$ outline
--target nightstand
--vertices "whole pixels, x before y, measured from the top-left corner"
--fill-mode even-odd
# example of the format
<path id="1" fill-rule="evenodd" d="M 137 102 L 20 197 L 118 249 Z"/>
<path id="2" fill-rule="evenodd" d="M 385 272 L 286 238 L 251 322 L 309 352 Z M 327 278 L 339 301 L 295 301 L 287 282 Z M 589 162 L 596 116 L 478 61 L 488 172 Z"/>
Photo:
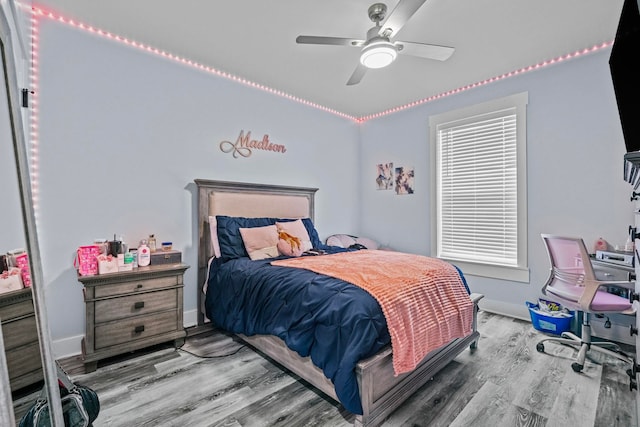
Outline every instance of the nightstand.
<path id="1" fill-rule="evenodd" d="M 0 315 L 11 392 L 37 382 L 43 379 L 40 350 L 31 288 L 26 288 L 0 294 Z"/>
<path id="2" fill-rule="evenodd" d="M 95 371 L 98 361 L 153 345 L 173 340 L 177 347 L 183 344 L 186 335 L 183 325 L 183 275 L 189 265 L 179 263 L 142 267 L 129 271 L 90 276 L 78 276 L 78 280 L 84 285 L 84 299 L 86 306 L 86 332 L 83 341 L 83 353 L 86 373 Z"/>

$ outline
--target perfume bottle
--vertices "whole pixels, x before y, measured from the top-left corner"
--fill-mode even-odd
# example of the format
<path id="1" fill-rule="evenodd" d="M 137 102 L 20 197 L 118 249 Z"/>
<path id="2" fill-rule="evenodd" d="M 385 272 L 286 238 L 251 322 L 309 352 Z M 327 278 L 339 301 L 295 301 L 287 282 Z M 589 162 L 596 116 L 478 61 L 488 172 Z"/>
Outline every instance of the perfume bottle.
<path id="1" fill-rule="evenodd" d="M 147 244 L 149 248 L 150 252 L 154 253 L 154 251 L 155 253 L 157 248 L 156 243 L 156 239 L 154 234 L 150 234 L 148 239 Z"/>

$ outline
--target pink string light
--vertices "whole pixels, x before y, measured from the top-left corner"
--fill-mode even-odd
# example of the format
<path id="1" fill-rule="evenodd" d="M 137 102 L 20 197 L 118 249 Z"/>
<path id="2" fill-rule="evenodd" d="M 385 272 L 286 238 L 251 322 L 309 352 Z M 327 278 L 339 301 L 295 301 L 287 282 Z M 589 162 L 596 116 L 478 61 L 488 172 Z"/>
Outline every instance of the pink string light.
<path id="1" fill-rule="evenodd" d="M 39 166 L 39 81 L 39 31 L 38 22 L 35 14 L 32 14 L 30 19 L 31 29 L 31 62 L 29 79 L 30 89 L 30 94 L 29 98 L 30 104 L 29 129 L 30 175 L 33 211 L 37 221 L 39 210 L 39 183 L 40 179 Z"/>
<path id="2" fill-rule="evenodd" d="M 38 29 L 38 21 L 35 17 L 42 17 L 60 22 L 69 26 L 119 42 L 131 47 L 142 50 L 199 70 L 275 95 L 323 111 L 348 119 L 360 124 L 370 120 L 412 108 L 449 96 L 515 76 L 524 73 L 537 70 L 559 62 L 595 52 L 612 46 L 613 42 L 606 42 L 578 51 L 547 60 L 500 75 L 454 89 L 371 114 L 358 117 L 341 112 L 264 85 L 228 73 L 196 62 L 123 37 L 59 15 L 49 11 L 45 11 L 39 7 L 32 7 L 32 35 L 32 47 L 35 59 L 38 48 L 37 39 Z M 37 84 L 36 72 L 32 69 L 32 83 Z M 37 117 L 32 113 L 32 121 L 37 122 Z"/>

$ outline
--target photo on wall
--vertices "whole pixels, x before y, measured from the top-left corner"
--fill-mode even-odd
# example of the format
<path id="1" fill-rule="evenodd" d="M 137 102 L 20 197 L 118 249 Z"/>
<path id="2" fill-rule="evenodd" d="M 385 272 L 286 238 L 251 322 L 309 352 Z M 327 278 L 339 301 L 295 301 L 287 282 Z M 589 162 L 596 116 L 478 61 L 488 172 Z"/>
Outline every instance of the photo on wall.
<path id="1" fill-rule="evenodd" d="M 388 163 L 382 163 L 377 165 L 377 169 L 376 184 L 378 190 L 391 190 L 394 188 L 393 167 L 393 163 L 392 162 Z"/>
<path id="2" fill-rule="evenodd" d="M 395 182 L 395 190 L 397 195 L 405 195 L 414 193 L 414 167 L 406 167 L 403 166 L 395 168 L 395 173 L 396 177 Z"/>

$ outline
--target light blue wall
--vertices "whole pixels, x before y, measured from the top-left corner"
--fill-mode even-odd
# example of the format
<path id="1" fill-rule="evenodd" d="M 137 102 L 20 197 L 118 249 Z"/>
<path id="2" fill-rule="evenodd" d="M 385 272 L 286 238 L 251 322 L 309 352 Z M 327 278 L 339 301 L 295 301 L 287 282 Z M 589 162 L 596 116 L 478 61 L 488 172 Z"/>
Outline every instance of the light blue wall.
<path id="1" fill-rule="evenodd" d="M 543 232 L 581 235 L 589 245 L 600 235 L 614 244 L 625 242 L 627 225 L 633 223 L 630 186 L 621 180 L 624 147 L 608 69 L 608 51 L 597 53 L 452 96 L 359 125 L 345 119 L 45 19 L 40 26 L 40 51 L 39 232 L 52 339 L 62 341 L 84 334 L 84 303 L 72 264 L 75 247 L 118 233 L 131 244 L 153 232 L 161 240 L 171 240 L 183 253 L 183 260 L 192 266 L 185 278 L 185 311 L 196 310 L 196 204 L 193 180 L 199 178 L 317 187 L 316 224 L 322 238 L 337 231 L 365 235 L 400 250 L 429 255 L 431 235 L 428 116 L 523 91 L 529 92 L 528 125 L 529 251 L 530 283 L 514 283 L 477 277 L 468 277 L 472 290 L 485 293 L 488 299 L 524 308 L 524 300 L 536 298 L 548 267 L 539 235 Z M 415 195 L 404 196 L 375 189 L 375 164 L 389 162 L 415 168 Z M 250 158 L 234 159 L 217 148 L 221 140 L 235 140 L 242 128 L 258 138 L 267 133 L 272 141 L 287 146 L 287 154 L 256 151 Z"/>
<path id="2" fill-rule="evenodd" d="M 22 52 L 9 5 L 2 3 L 0 7 L 0 14 L 8 23 L 10 30 L 9 40 L 3 39 L 3 43 L 12 43 L 4 46 L 4 54 L 0 56 L 0 79 L 3 83 L 0 87 L 0 201 L 0 255 L 10 250 L 26 247 L 25 230 L 22 219 L 22 213 L 18 182 L 19 182 L 13 141 L 12 124 L 10 117 L 7 90 L 4 84 L 5 80 L 4 67 L 11 69 L 16 73 L 15 77 L 21 85 L 24 80 L 26 66 L 22 57 Z M 17 104 L 21 100 L 15 99 L 11 101 Z M 3 62 L 6 54 L 8 63 Z"/>
<path id="3" fill-rule="evenodd" d="M 127 242 L 136 244 L 150 233 L 155 233 L 159 241 L 170 240 L 183 254 L 183 260 L 191 266 L 185 277 L 185 312 L 196 309 L 197 243 L 195 178 L 319 187 L 316 198 L 316 225 L 322 238 L 333 232 L 357 227 L 358 219 L 354 207 L 359 196 L 358 179 L 353 166 L 358 164 L 358 125 L 346 119 L 219 77 L 45 19 L 40 28 L 40 188 L 39 231 L 53 340 L 84 334 L 84 308 L 81 285 L 77 282 L 73 262 L 75 248 L 99 238 L 108 238 L 122 234 Z M 235 159 L 219 150 L 219 141 L 235 141 L 241 130 L 250 131 L 257 140 L 267 133 L 273 143 L 286 145 L 285 154 L 256 150 L 250 157 Z"/>
<path id="4" fill-rule="evenodd" d="M 11 249 L 25 248 L 26 244 L 22 219 L 21 206 L 18 183 L 18 179 L 12 136 L 6 89 L 4 83 L 0 87 L 0 196 L 2 201 L 0 211 L 0 253 L 4 254 Z M 2 58 L 0 58 L 0 80 L 4 81 Z"/>
<path id="5" fill-rule="evenodd" d="M 547 277 L 548 264 L 540 233 L 562 234 L 583 237 L 588 247 L 600 236 L 614 244 L 625 244 L 628 225 L 634 223 L 630 198 L 632 187 L 622 180 L 623 156 L 625 151 L 617 108 L 608 65 L 609 49 L 481 87 L 366 123 L 361 132 L 362 204 L 362 233 L 377 238 L 395 249 L 431 255 L 430 164 L 428 119 L 432 115 L 525 91 L 529 94 L 527 118 L 528 198 L 528 254 L 530 270 L 530 283 L 517 283 L 478 277 L 468 277 L 472 291 L 484 293 L 487 299 L 513 305 L 526 315 L 524 300 L 537 299 L 541 287 Z M 392 192 L 375 190 L 375 164 L 390 161 L 398 165 L 414 166 L 416 195 L 398 196 Z"/>

